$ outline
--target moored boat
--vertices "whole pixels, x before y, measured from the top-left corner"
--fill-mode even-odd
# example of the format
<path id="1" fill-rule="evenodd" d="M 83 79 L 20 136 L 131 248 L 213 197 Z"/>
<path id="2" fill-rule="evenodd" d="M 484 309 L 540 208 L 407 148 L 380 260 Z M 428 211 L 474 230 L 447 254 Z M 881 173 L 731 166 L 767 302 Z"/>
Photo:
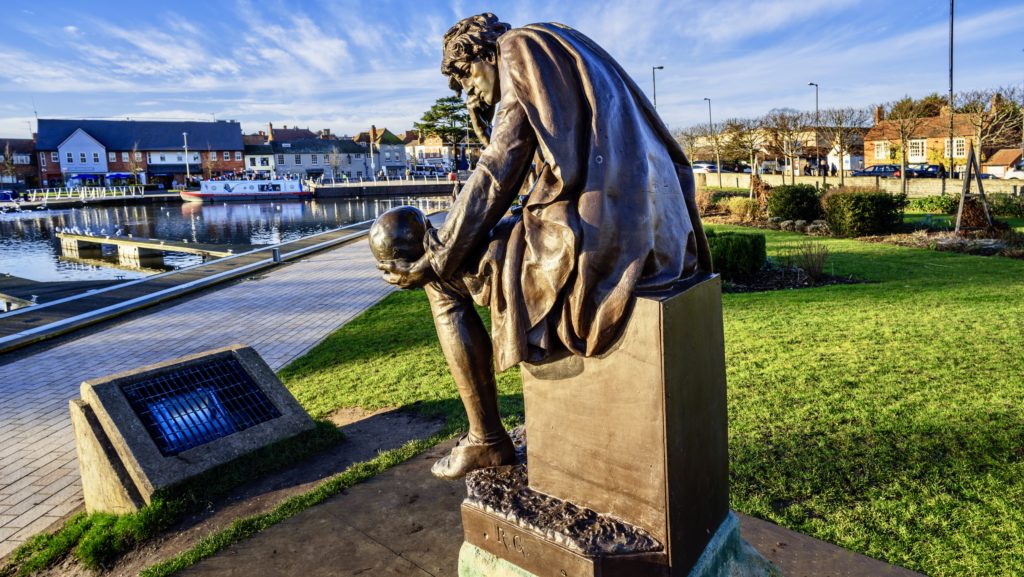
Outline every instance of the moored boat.
<path id="1" fill-rule="evenodd" d="M 300 180 L 272 179 L 274 180 L 245 180 L 201 181 L 200 191 L 189 191 L 183 190 L 178 193 L 184 201 L 203 202 L 253 201 L 270 200 L 300 200 L 312 197 L 312 190 L 305 190 Z"/>

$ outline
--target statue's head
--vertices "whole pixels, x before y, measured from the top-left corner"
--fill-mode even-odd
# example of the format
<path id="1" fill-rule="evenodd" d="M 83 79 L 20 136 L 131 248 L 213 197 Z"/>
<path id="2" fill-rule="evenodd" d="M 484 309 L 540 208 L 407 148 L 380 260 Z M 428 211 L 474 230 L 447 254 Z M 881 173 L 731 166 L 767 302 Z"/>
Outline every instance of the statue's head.
<path id="1" fill-rule="evenodd" d="M 378 262 L 397 260 L 411 262 L 418 260 L 424 253 L 424 237 L 430 226 L 429 219 L 418 209 L 411 206 L 403 206 L 389 210 L 378 217 L 370 228 L 369 241 L 371 252 Z"/>
<path id="2" fill-rule="evenodd" d="M 449 85 L 458 95 L 466 91 L 466 102 L 478 137 L 486 144 L 489 140 L 488 125 L 500 96 L 497 62 L 497 42 L 499 37 L 511 28 L 509 24 L 502 22 L 491 12 L 462 19 L 445 34 L 441 72 L 449 78 Z"/>

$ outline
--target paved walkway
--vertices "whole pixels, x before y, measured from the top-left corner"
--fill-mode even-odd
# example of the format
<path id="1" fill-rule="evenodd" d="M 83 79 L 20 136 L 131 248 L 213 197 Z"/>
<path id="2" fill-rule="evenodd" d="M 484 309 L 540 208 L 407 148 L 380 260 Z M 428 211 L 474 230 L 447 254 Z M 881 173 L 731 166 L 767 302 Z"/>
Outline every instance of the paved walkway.
<path id="1" fill-rule="evenodd" d="M 394 289 L 382 281 L 365 242 L 360 241 L 272 270 L 256 280 L 248 280 L 189 300 L 142 317 L 127 321 L 29 356 L 0 366 L 0 558 L 21 542 L 55 522 L 82 504 L 80 480 L 68 410 L 68 400 L 78 396 L 81 381 L 237 342 L 253 346 L 275 371 L 310 349 L 329 334 Z"/>

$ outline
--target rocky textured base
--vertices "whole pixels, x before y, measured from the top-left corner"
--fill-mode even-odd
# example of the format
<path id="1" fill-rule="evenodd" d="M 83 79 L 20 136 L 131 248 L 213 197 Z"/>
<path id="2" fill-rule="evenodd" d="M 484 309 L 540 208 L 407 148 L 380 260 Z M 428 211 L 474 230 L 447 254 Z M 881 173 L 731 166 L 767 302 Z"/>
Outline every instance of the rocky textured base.
<path id="1" fill-rule="evenodd" d="M 781 572 L 740 537 L 739 522 L 735 514 L 730 513 L 687 577 L 782 577 Z M 547 577 L 547 575 L 530 572 L 504 559 L 467 542 L 460 549 L 459 564 L 459 577 Z M 556 569 L 552 575 L 559 575 Z"/>

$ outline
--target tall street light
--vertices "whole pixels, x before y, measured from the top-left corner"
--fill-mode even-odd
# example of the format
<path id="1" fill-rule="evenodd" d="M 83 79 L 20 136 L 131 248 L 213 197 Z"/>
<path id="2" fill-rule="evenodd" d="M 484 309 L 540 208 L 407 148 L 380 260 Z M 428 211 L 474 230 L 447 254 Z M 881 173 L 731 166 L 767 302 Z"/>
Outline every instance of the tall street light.
<path id="1" fill-rule="evenodd" d="M 190 172 L 188 152 L 187 139 L 188 132 L 183 132 L 184 146 L 185 160 L 186 172 L 186 176 L 185 189 L 189 188 L 188 187 L 188 183 L 190 179 Z"/>
<path id="2" fill-rule="evenodd" d="M 719 187 L 722 188 L 721 164 L 717 141 L 713 125 L 711 107 L 711 99 L 705 96 L 704 99 L 708 103 L 709 123 L 709 135 L 712 139 L 712 142 L 716 159 L 716 172 L 718 173 Z"/>
<path id="3" fill-rule="evenodd" d="M 656 70 L 663 70 L 665 66 L 652 66 L 652 87 L 653 103 L 655 111 L 657 106 L 656 93 Z"/>
<path id="4" fill-rule="evenodd" d="M 815 90 L 815 116 L 814 139 L 816 158 L 815 172 L 819 174 L 821 170 L 820 155 L 820 150 L 818 142 L 818 135 L 820 123 L 819 114 L 819 85 L 814 82 L 809 82 L 807 86 L 814 86 Z"/>

